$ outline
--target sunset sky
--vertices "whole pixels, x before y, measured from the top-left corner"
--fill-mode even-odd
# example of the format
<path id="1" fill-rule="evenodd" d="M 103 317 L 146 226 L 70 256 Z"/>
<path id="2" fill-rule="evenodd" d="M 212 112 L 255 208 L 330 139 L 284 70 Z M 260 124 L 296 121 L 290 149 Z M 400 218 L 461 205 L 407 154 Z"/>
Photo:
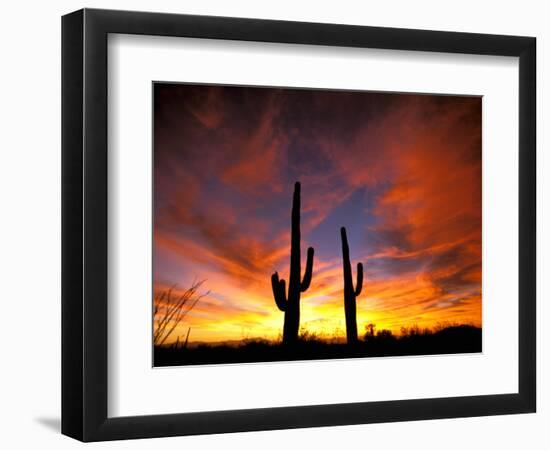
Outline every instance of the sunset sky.
<path id="1" fill-rule="evenodd" d="M 272 295 L 270 277 L 275 270 L 288 281 L 290 249 L 290 213 L 294 181 L 302 182 L 302 272 L 308 245 L 316 248 L 311 286 L 301 297 L 301 327 L 324 336 L 345 335 L 340 227 L 346 226 L 355 278 L 356 262 L 362 262 L 366 271 L 362 292 L 357 299 L 357 323 L 360 336 L 369 322 L 398 333 L 402 326 L 430 327 L 443 322 L 470 323 L 481 327 L 481 98 L 338 91 L 162 84 L 154 84 L 154 286 L 156 293 L 175 284 L 182 291 L 196 280 L 206 280 L 200 291 L 208 291 L 172 336 L 184 335 L 191 326 L 190 342 L 239 340 L 245 338 L 276 338 L 282 333 L 283 313 L 277 308 Z"/>

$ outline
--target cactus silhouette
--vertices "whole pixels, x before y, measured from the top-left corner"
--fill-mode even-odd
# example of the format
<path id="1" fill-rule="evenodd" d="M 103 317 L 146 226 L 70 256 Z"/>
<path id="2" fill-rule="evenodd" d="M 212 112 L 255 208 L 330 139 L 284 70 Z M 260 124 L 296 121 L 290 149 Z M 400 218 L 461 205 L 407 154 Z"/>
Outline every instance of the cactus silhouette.
<path id="1" fill-rule="evenodd" d="M 301 281 L 301 252 L 300 247 L 301 243 L 300 228 L 300 195 L 301 187 L 299 182 L 295 182 L 291 216 L 291 240 L 290 271 L 288 287 L 288 297 L 286 291 L 286 284 L 284 279 L 280 279 L 277 271 L 272 275 L 271 280 L 273 293 L 276 304 L 280 310 L 284 312 L 283 344 L 291 344 L 297 341 L 300 321 L 300 294 L 308 289 L 311 283 L 312 275 L 314 252 L 313 248 L 309 247 L 307 251 L 307 259 L 305 273 Z"/>
<path id="2" fill-rule="evenodd" d="M 357 278 L 356 287 L 353 286 L 351 263 L 350 262 L 349 249 L 345 227 L 341 227 L 341 231 L 343 266 L 344 288 L 344 304 L 346 324 L 347 343 L 352 344 L 356 343 L 358 339 L 356 317 L 356 298 L 361 294 L 363 279 L 363 267 L 362 263 L 357 263 Z"/>

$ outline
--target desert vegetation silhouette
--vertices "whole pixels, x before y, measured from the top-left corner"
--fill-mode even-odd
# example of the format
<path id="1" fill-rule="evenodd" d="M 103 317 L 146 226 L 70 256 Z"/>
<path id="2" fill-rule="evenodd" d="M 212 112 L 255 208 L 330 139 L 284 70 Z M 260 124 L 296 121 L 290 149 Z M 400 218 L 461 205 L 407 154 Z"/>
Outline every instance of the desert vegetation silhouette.
<path id="1" fill-rule="evenodd" d="M 357 344 L 351 345 L 335 337 L 331 339 L 306 331 L 300 334 L 296 342 L 291 346 L 261 338 L 249 338 L 240 343 L 200 343 L 176 346 L 174 344 L 159 346 L 155 346 L 154 364 L 159 367 L 166 366 L 285 361 L 396 356 L 450 354 L 482 352 L 481 328 L 469 324 L 441 323 L 432 328 L 421 328 L 417 326 L 403 327 L 397 336 L 390 330 L 384 329 L 373 332 L 367 328 L 364 336 L 358 338 Z"/>
<path id="2" fill-rule="evenodd" d="M 301 247 L 300 220 L 301 196 L 301 186 L 299 182 L 295 182 L 291 214 L 291 237 L 290 260 L 290 270 L 288 288 L 288 295 L 286 291 L 286 283 L 284 279 L 280 279 L 277 271 L 271 277 L 272 290 L 276 305 L 284 314 L 283 337 L 283 343 L 288 345 L 296 343 L 298 336 L 300 320 L 300 298 L 301 292 L 305 292 L 309 288 L 312 278 L 314 250 L 311 246 L 307 251 L 306 269 L 303 277 L 301 280 Z"/>
<path id="3" fill-rule="evenodd" d="M 352 271 L 349 253 L 349 247 L 345 227 L 341 227 L 342 252 L 343 268 L 344 294 L 344 304 L 346 327 L 347 344 L 356 344 L 358 340 L 358 336 L 356 318 L 356 299 L 360 294 L 362 290 L 363 280 L 363 266 L 361 262 L 357 263 L 357 279 L 355 287 L 353 286 Z"/>
<path id="4" fill-rule="evenodd" d="M 175 286 L 156 295 L 154 299 L 153 316 L 153 345 L 158 346 L 163 345 L 173 333 L 186 316 L 195 306 L 200 299 L 206 296 L 209 292 L 199 294 L 198 291 L 206 280 L 192 282 L 192 286 L 179 295 L 174 295 Z M 185 341 L 186 347 L 189 339 L 190 328 L 188 328 Z M 178 335 L 175 345 L 178 348 L 180 344 Z"/>

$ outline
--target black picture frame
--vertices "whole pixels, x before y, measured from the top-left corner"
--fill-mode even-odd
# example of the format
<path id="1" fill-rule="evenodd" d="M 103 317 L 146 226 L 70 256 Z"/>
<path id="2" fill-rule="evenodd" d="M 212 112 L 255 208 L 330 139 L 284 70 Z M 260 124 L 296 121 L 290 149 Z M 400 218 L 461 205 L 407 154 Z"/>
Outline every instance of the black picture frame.
<path id="1" fill-rule="evenodd" d="M 536 67 L 536 38 L 526 37 L 402 29 L 235 18 L 84 9 L 62 17 L 62 433 L 83 441 L 91 441 L 341 425 L 536 412 Z M 519 381 L 518 392 L 506 394 L 286 407 L 108 418 L 107 412 L 108 389 L 107 370 L 107 236 L 107 37 L 109 33 L 218 39 L 436 52 L 512 56 L 519 57 L 519 292 Z"/>

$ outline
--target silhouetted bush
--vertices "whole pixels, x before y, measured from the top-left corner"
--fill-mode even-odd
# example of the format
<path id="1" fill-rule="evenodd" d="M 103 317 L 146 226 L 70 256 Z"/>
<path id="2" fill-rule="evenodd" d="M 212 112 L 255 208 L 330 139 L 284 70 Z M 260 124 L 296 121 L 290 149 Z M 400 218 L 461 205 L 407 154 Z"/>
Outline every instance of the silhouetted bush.
<path id="1" fill-rule="evenodd" d="M 204 282 L 203 280 L 195 283 L 182 294 L 178 295 L 174 295 L 174 291 L 175 287 L 165 290 L 155 295 L 153 309 L 153 322 L 154 326 L 153 335 L 153 342 L 155 346 L 159 346 L 163 345 L 175 330 L 177 326 L 194 307 L 198 301 L 208 293 L 202 295 L 198 294 L 198 290 Z M 176 341 L 172 346 L 176 349 L 180 348 L 179 335 Z M 188 330 L 184 345 L 186 348 L 188 340 L 190 329 Z"/>

